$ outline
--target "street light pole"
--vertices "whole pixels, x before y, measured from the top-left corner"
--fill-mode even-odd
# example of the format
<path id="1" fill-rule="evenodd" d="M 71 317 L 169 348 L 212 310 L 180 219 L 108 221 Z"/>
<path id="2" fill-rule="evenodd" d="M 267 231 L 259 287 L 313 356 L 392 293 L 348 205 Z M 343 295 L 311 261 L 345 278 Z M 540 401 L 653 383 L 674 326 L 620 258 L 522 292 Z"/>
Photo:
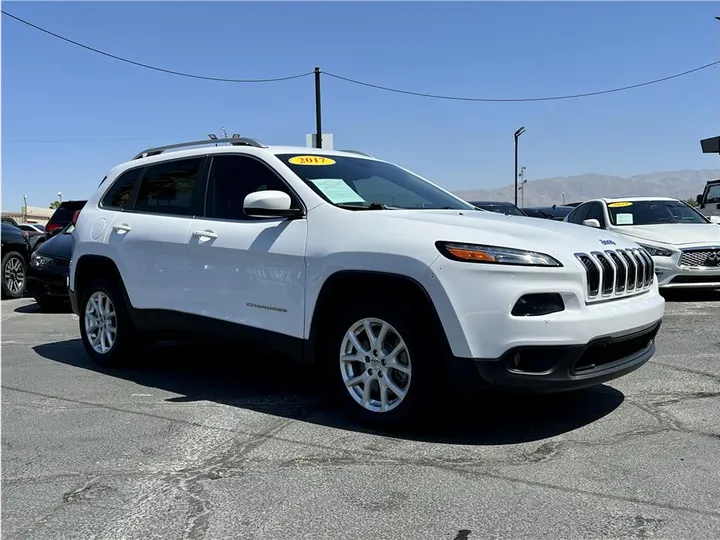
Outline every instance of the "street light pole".
<path id="1" fill-rule="evenodd" d="M 59 203 L 62 203 L 62 193 L 60 190 L 57 195 L 58 197 Z"/>
<path id="2" fill-rule="evenodd" d="M 321 70 L 318 66 L 314 68 L 315 88 L 316 130 L 316 141 L 315 148 L 322 148 L 322 126 L 321 103 L 321 99 L 320 78 Z"/>
<path id="3" fill-rule="evenodd" d="M 27 208 L 27 195 L 23 195 L 24 204 L 23 209 L 23 222 L 26 222 L 27 220 L 28 211 Z"/>
<path id="4" fill-rule="evenodd" d="M 526 129 L 525 127 L 520 127 L 514 134 L 514 151 L 515 149 L 514 158 L 515 173 L 514 175 L 515 197 L 515 204 L 517 207 L 518 197 L 518 140 L 520 136 L 524 133 Z"/>

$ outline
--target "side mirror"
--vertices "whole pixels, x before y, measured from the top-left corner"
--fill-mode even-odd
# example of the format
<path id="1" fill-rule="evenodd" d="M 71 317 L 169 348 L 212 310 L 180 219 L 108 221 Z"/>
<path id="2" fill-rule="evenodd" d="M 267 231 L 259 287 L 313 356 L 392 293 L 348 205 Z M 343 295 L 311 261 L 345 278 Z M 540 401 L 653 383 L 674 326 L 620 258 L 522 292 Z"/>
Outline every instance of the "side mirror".
<path id="1" fill-rule="evenodd" d="M 270 190 L 264 190 L 251 193 L 246 196 L 243 207 L 245 214 L 251 217 L 297 217 L 301 215 L 302 211 L 291 207 L 292 202 L 290 196 L 282 191 Z"/>
<path id="2" fill-rule="evenodd" d="M 696 202 L 700 205 L 702 204 L 703 200 L 703 196 L 702 194 L 698 194 L 696 197 Z"/>
<path id="3" fill-rule="evenodd" d="M 596 228 L 601 228 L 600 223 L 597 219 L 587 219 L 582 222 L 582 226 L 586 226 Z"/>

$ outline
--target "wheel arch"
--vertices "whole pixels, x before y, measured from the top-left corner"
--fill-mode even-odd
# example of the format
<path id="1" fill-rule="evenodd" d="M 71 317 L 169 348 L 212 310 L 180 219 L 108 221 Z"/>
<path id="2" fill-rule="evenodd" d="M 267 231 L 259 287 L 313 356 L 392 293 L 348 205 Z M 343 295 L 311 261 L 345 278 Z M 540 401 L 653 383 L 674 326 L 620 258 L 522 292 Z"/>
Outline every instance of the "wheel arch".
<path id="1" fill-rule="evenodd" d="M 94 278 L 100 277 L 113 280 L 119 287 L 128 310 L 132 308 L 125 285 L 119 270 L 115 263 L 111 258 L 101 255 L 87 254 L 81 256 L 75 263 L 75 268 L 72 288 L 79 303 L 82 298 L 83 292 L 83 288 Z"/>
<path id="2" fill-rule="evenodd" d="M 430 316 L 434 335 L 445 354 L 451 352 L 447 336 L 438 312 L 429 293 L 424 286 L 414 278 L 394 273 L 370 270 L 340 270 L 328 276 L 321 288 L 313 311 L 308 338 L 303 356 L 306 363 L 317 364 L 319 345 L 323 328 L 332 315 L 332 306 L 342 292 L 346 290 L 352 290 L 353 294 L 362 294 L 369 289 L 374 292 L 391 290 L 397 295 L 399 290 L 403 299 L 415 302 L 420 309 L 426 310 L 426 314 Z"/>

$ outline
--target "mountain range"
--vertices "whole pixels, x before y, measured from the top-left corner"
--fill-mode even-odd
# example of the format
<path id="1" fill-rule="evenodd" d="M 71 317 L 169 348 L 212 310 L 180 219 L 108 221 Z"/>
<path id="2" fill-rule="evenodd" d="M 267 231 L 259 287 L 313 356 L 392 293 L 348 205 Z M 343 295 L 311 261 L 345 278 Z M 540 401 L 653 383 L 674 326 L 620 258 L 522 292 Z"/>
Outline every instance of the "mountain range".
<path id="1" fill-rule="evenodd" d="M 594 198 L 606 197 L 663 196 L 684 199 L 695 199 L 696 195 L 702 192 L 706 182 L 710 180 L 720 178 L 720 169 L 705 169 L 701 170 L 685 170 L 649 173 L 626 178 L 599 174 L 586 174 L 577 176 L 548 178 L 526 182 L 524 189 L 524 204 L 521 204 L 522 194 L 518 192 L 518 206 L 549 206 L 553 204 L 562 204 L 564 195 L 565 203 L 580 202 Z M 477 200 L 514 201 L 514 186 L 510 185 L 502 188 L 452 191 L 465 200 Z"/>

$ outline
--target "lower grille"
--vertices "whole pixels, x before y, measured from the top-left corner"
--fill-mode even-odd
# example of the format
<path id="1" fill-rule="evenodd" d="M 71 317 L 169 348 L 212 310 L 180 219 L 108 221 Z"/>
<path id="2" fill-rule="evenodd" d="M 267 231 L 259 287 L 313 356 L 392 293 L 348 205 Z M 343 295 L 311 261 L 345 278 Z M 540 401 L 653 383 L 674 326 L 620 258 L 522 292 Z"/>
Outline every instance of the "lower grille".
<path id="1" fill-rule="evenodd" d="M 581 263 L 585 269 L 588 299 L 594 300 L 607 299 L 621 295 L 626 296 L 630 294 L 643 292 L 651 286 L 655 277 L 655 269 L 652 257 L 642 248 L 630 249 L 607 250 L 603 252 L 577 253 L 575 255 Z"/>
<path id="2" fill-rule="evenodd" d="M 720 266 L 720 246 L 716 247 L 683 250 L 679 263 L 681 266 L 700 267 L 715 267 Z"/>

